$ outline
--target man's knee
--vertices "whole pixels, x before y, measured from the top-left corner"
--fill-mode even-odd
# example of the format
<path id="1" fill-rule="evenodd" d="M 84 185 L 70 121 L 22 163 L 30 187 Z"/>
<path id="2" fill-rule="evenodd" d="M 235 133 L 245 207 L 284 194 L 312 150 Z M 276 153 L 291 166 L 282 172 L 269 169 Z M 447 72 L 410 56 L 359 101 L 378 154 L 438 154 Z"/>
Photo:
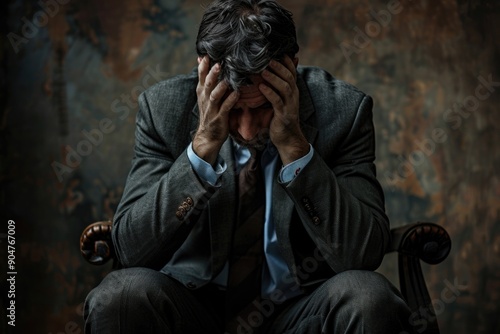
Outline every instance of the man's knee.
<path id="1" fill-rule="evenodd" d="M 354 270 L 341 273 L 328 280 L 325 284 L 325 288 L 330 298 L 329 302 L 333 305 L 330 309 L 331 316 L 340 319 L 351 327 L 361 329 L 355 326 L 362 326 L 364 329 L 374 333 L 398 333 L 405 328 L 412 332 L 407 320 L 410 312 L 409 308 L 399 292 L 384 276 L 378 273 L 367 271 L 360 271 Z M 341 314 L 340 318 L 337 316 Z"/>
<path id="2" fill-rule="evenodd" d="M 122 306 L 131 305 L 137 306 L 150 301 L 149 297 L 151 293 L 158 293 L 161 289 L 163 274 L 146 268 L 126 268 L 128 269 L 117 270 L 108 274 L 99 285 L 90 292 L 85 301 L 85 317 L 93 313 L 103 314 L 108 313 L 115 314 Z"/>
<path id="3" fill-rule="evenodd" d="M 382 275 L 376 272 L 357 270 L 343 272 L 337 275 L 325 282 L 325 288 L 332 301 L 343 301 L 343 305 L 347 306 L 362 314 L 368 314 L 375 310 L 379 314 L 385 310 L 389 312 L 395 308 L 399 309 L 401 308 L 406 309 L 407 307 L 398 290 Z"/>
<path id="4" fill-rule="evenodd" d="M 281 332 L 304 325 L 315 332 L 330 333 L 368 333 L 387 334 L 400 333 L 408 328 L 409 309 L 396 288 L 383 276 L 375 272 L 354 270 L 340 273 L 326 281 L 318 287 L 308 296 L 300 300 L 278 319 L 283 320 L 284 325 L 276 322 L 273 328 Z M 411 334 L 411 329 L 406 332 Z"/>

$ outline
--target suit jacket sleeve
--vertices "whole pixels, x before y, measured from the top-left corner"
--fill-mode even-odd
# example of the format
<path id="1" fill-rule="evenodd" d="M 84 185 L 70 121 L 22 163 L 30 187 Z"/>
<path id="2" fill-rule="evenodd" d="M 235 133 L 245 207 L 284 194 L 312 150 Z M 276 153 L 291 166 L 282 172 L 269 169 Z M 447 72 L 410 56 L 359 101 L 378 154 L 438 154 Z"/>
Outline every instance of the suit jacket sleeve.
<path id="1" fill-rule="evenodd" d="M 340 272 L 352 269 L 363 269 L 374 270 L 379 266 L 390 242 L 390 231 L 388 219 L 385 213 L 383 192 L 377 180 L 374 162 L 375 152 L 374 128 L 372 121 L 372 99 L 358 91 L 349 99 L 359 101 L 353 117 L 348 121 L 352 122 L 340 144 L 327 143 L 335 140 L 335 129 L 319 129 L 326 139 L 315 147 L 315 154 L 310 162 L 292 182 L 282 185 L 295 203 L 295 207 L 305 229 L 334 272 Z M 328 123 L 323 120 L 317 123 Z M 333 133 L 325 136 L 325 132 Z"/>
<path id="2" fill-rule="evenodd" d="M 136 120 L 136 129 L 134 157 L 123 195 L 114 218 L 112 236 L 119 262 L 125 267 L 140 266 L 159 269 L 167 262 L 188 236 L 194 223 L 212 195 L 216 192 L 218 188 L 200 180 L 191 167 L 186 151 L 190 138 L 191 123 L 188 119 L 196 96 L 186 96 L 194 92 L 194 87 L 184 84 L 184 89 L 178 89 L 184 81 L 171 80 L 152 87 L 139 97 L 139 109 Z M 182 205 L 186 206 L 184 210 L 179 210 Z"/>

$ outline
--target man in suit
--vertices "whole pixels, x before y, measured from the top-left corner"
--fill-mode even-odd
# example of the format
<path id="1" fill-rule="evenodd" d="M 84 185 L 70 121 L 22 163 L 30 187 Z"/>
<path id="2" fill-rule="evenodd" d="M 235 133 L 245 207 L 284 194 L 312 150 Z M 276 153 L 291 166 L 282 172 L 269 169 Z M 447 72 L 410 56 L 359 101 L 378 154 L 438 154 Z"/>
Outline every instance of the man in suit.
<path id="1" fill-rule="evenodd" d="M 390 241 L 389 223 L 385 213 L 382 190 L 375 176 L 374 135 L 371 98 L 350 85 L 338 80 L 319 68 L 298 66 L 296 35 L 291 13 L 272 0 L 218 0 L 206 8 L 197 37 L 198 66 L 196 71 L 158 83 L 140 96 L 136 127 L 135 155 L 122 199 L 115 215 L 112 234 L 117 256 L 124 269 L 113 271 L 88 296 L 85 306 L 85 332 L 105 333 L 385 333 L 412 332 L 408 324 L 409 310 L 399 293 L 382 275 L 373 272 L 380 264 Z"/>

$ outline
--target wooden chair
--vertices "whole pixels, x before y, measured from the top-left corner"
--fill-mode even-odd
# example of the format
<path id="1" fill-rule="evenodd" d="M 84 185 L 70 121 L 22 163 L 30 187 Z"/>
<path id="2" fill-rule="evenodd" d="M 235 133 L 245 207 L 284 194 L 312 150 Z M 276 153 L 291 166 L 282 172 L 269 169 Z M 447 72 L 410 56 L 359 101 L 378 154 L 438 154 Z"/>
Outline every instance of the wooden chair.
<path id="1" fill-rule="evenodd" d="M 400 290 L 412 311 L 410 319 L 413 323 L 420 325 L 419 332 L 426 334 L 439 334 L 439 329 L 434 310 L 422 272 L 420 260 L 430 264 L 437 264 L 443 261 L 449 254 L 451 247 L 451 240 L 446 230 L 437 224 L 426 222 L 418 222 L 391 229 L 392 243 L 388 252 L 398 252 L 398 262 Z M 121 267 L 117 260 L 111 237 L 112 222 L 108 221 L 94 223 L 85 228 L 80 239 L 80 249 L 83 256 L 90 264 L 101 265 L 113 259 L 113 268 Z"/>

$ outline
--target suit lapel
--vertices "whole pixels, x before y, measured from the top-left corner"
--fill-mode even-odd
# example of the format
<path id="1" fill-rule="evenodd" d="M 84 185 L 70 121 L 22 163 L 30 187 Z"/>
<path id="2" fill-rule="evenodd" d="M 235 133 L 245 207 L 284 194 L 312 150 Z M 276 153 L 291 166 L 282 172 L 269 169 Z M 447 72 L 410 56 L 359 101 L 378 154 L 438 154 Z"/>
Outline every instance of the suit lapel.
<path id="1" fill-rule="evenodd" d="M 275 177 L 274 177 L 272 193 L 273 193 L 272 208 L 274 224 L 279 245 L 282 254 L 289 267 L 294 275 L 296 274 L 296 269 L 292 250 L 289 237 L 289 230 L 294 207 L 294 203 L 288 195 L 283 187 L 283 185 L 278 182 L 278 175 L 281 168 L 281 164 L 277 164 L 280 168 L 276 168 Z"/>
<path id="2" fill-rule="evenodd" d="M 228 138 L 221 148 L 220 155 L 227 165 L 227 170 L 221 175 L 221 187 L 216 194 L 210 200 L 208 204 L 209 208 L 209 219 L 211 238 L 211 244 L 213 257 L 212 258 L 214 274 L 220 270 L 226 262 L 230 249 L 234 226 L 234 222 L 236 211 L 236 200 L 235 165 L 232 141 Z"/>
<path id="3" fill-rule="evenodd" d="M 221 157 L 227 164 L 227 168 L 221 177 L 221 187 L 213 197 L 208 202 L 208 221 L 210 228 L 210 237 L 212 256 L 211 255 L 212 265 L 212 273 L 213 277 L 218 274 L 225 264 L 229 255 L 236 211 L 236 200 L 235 165 L 232 141 L 228 138 L 223 145 L 219 153 Z M 192 110 L 196 124 L 199 117 L 199 110 L 196 103 Z M 192 140 L 196 130 L 192 130 L 190 134 Z"/>
<path id="4" fill-rule="evenodd" d="M 286 192 L 283 185 L 278 182 L 279 173 L 283 164 L 279 161 L 274 172 L 272 209 L 275 228 L 280 247 L 281 252 L 291 271 L 293 276 L 297 276 L 297 271 L 293 253 L 289 236 L 291 221 L 294 208 L 294 204 L 292 200 Z M 299 74 L 297 81 L 297 85 L 299 89 L 300 97 L 299 104 L 301 127 L 302 131 L 308 142 L 314 145 L 318 132 L 317 128 L 310 124 L 315 110 L 307 86 Z"/>

